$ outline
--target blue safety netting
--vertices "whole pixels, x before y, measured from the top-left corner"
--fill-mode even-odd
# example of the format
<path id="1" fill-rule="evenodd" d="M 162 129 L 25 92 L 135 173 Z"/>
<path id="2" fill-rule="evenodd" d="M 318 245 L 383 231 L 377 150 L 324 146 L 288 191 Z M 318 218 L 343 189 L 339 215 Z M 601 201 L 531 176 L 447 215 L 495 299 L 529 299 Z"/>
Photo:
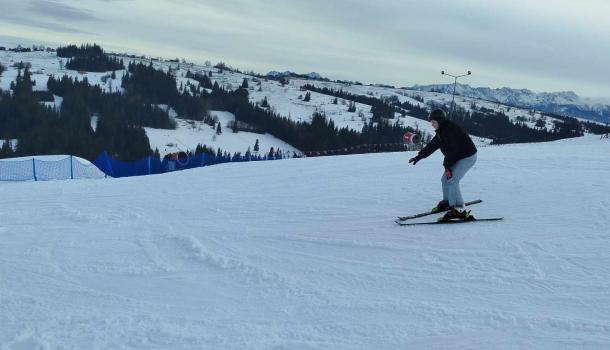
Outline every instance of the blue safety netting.
<path id="1" fill-rule="evenodd" d="M 188 169 L 230 162 L 237 162 L 267 160 L 281 159 L 281 156 L 269 158 L 257 156 L 216 156 L 207 154 L 189 155 L 185 153 L 179 154 L 174 157 L 161 159 L 151 156 L 145 158 L 141 160 L 131 162 L 127 162 L 116 160 L 109 156 L 107 152 L 103 152 L 93 163 L 108 176 L 115 177 L 122 177 L 148 175 Z"/>
<path id="2" fill-rule="evenodd" d="M 175 154 L 163 159 L 151 156 L 136 161 L 128 162 L 113 159 L 105 151 L 91 163 L 83 163 L 77 158 L 71 156 L 56 160 L 42 160 L 33 158 L 24 160 L 0 160 L 0 181 L 36 181 L 112 177 L 123 177 L 149 175 L 231 162 L 257 161 L 281 159 L 283 157 L 279 156 L 269 158 L 257 156 L 218 156 L 207 154 L 190 155 L 186 153 Z"/>

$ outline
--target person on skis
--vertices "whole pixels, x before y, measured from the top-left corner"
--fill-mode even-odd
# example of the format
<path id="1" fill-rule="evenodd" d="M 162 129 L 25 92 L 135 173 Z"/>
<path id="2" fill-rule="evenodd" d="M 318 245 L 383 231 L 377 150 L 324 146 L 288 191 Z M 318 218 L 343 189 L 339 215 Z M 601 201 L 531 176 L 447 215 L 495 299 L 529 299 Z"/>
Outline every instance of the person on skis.
<path id="1" fill-rule="evenodd" d="M 436 134 L 432 140 L 414 157 L 409 159 L 409 163 L 415 164 L 422 159 L 426 158 L 440 148 L 444 156 L 443 167 L 444 165 L 444 172 L 441 178 L 443 198 L 432 211 L 435 212 L 448 211 L 440 221 L 444 221 L 456 219 L 469 220 L 475 219 L 470 215 L 470 211 L 466 211 L 460 188 L 460 181 L 468 171 L 476 163 L 477 157 L 477 149 L 469 135 L 457 124 L 447 119 L 444 112 L 440 109 L 436 109 L 430 113 L 429 119 L 434 129 Z"/>

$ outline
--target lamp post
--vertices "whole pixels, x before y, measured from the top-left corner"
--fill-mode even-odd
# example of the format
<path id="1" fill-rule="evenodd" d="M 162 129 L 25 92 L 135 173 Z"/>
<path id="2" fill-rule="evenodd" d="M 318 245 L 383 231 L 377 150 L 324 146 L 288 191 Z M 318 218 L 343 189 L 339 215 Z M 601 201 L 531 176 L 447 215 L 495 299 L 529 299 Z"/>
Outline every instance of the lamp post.
<path id="1" fill-rule="evenodd" d="M 468 69 L 467 74 L 457 75 L 447 74 L 444 70 L 440 72 L 442 75 L 446 75 L 454 78 L 454 84 L 452 98 L 451 109 L 449 115 L 449 119 L 451 119 L 454 107 L 454 103 L 455 93 L 457 81 L 458 78 L 466 76 L 471 75 L 471 71 L 469 70 Z"/>

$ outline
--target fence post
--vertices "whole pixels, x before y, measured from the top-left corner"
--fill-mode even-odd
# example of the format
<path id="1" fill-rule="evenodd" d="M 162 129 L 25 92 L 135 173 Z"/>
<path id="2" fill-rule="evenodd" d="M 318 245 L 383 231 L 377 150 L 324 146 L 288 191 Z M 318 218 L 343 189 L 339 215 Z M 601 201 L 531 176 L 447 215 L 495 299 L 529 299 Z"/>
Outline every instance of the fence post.
<path id="1" fill-rule="evenodd" d="M 35 160 L 36 159 L 32 158 L 33 174 L 34 180 L 37 181 L 36 170 L 35 164 Z"/>
<path id="2" fill-rule="evenodd" d="M 73 174 L 73 157 L 74 156 L 70 155 L 70 178 L 73 179 L 74 179 Z"/>

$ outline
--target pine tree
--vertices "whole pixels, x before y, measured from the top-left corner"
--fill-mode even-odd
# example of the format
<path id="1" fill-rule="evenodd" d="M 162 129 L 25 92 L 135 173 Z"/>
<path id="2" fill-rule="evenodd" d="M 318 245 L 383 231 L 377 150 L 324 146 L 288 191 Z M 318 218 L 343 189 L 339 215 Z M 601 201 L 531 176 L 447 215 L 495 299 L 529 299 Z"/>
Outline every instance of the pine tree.
<path id="1" fill-rule="evenodd" d="M 241 88 L 246 89 L 248 89 L 248 83 L 247 78 L 244 78 L 242 83 Z"/>
<path id="2" fill-rule="evenodd" d="M 254 152 L 259 152 L 259 141 L 257 138 L 253 149 Z"/>
<path id="3" fill-rule="evenodd" d="M 221 124 L 219 121 L 216 129 L 216 134 L 218 135 L 222 134 L 222 131 Z"/>
<path id="4" fill-rule="evenodd" d="M 303 99 L 304 102 L 309 102 L 311 99 L 311 93 L 308 91 L 305 95 L 305 97 Z"/>
<path id="5" fill-rule="evenodd" d="M 338 99 L 336 96 L 333 101 L 333 104 L 337 105 L 338 103 Z"/>
<path id="6" fill-rule="evenodd" d="M 250 160 L 251 156 L 251 149 L 249 146 L 245 154 L 245 158 L 248 160 Z"/>
<path id="7" fill-rule="evenodd" d="M 238 121 L 236 120 L 234 120 L 231 124 L 232 129 L 233 133 L 238 133 L 239 129 L 238 131 Z"/>

